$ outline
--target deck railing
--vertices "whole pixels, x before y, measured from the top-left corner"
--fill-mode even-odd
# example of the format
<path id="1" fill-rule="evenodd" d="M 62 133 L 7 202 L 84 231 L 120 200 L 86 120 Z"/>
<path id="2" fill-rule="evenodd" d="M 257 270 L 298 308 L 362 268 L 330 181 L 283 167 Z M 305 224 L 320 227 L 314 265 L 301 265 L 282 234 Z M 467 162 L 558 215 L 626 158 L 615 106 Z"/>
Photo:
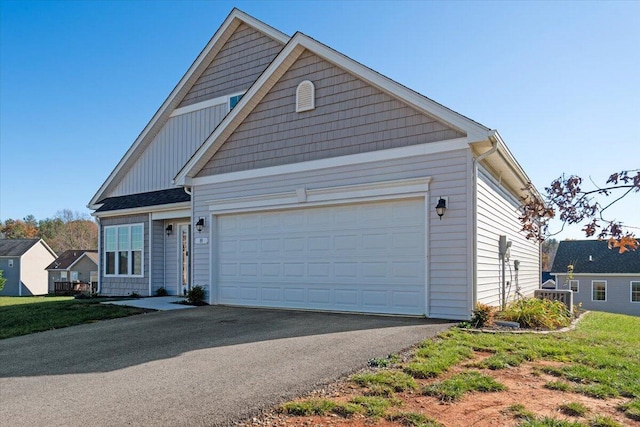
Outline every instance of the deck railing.
<path id="1" fill-rule="evenodd" d="M 74 295 L 82 293 L 89 292 L 93 293 L 97 292 L 97 282 L 86 283 L 84 282 L 78 282 L 61 281 L 57 282 L 54 282 L 54 295 Z"/>

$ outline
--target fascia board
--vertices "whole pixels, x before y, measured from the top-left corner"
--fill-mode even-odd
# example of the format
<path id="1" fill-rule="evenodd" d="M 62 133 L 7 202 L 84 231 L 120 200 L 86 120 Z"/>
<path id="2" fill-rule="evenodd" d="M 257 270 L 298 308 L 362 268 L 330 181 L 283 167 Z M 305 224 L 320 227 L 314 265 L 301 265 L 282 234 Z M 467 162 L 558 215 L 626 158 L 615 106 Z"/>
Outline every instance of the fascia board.
<path id="1" fill-rule="evenodd" d="M 368 68 L 303 34 L 298 31 L 263 73 L 231 112 L 227 116 L 178 173 L 174 179 L 174 185 L 192 185 L 192 179 L 215 153 L 224 142 L 257 104 L 266 93 L 278 80 L 304 50 L 308 50 L 339 67 L 351 73 L 392 96 L 402 100 L 423 113 L 434 117 L 467 134 L 467 142 L 487 140 L 492 133 L 491 130 L 415 92 Z"/>
<path id="2" fill-rule="evenodd" d="M 138 151 L 152 141 L 153 134 L 152 130 L 164 124 L 168 119 L 172 110 L 176 107 L 181 100 L 183 95 L 189 90 L 204 71 L 210 62 L 217 54 L 236 28 L 243 22 L 260 32 L 279 41 L 284 44 L 289 41 L 289 37 L 277 30 L 246 14 L 235 7 L 204 48 L 155 114 L 93 197 L 87 206 L 91 210 L 103 196 L 112 183 Z"/>
<path id="3" fill-rule="evenodd" d="M 86 253 L 85 251 L 81 256 L 77 258 L 74 262 L 67 267 L 67 270 L 69 270 L 83 258 L 86 257 L 90 259 L 91 260 Z"/>
<path id="4" fill-rule="evenodd" d="M 183 202 L 179 203 L 175 203 L 162 205 L 148 206 L 144 206 L 135 208 L 116 210 L 109 211 L 103 212 L 94 212 L 90 215 L 100 218 L 104 218 L 118 216 L 138 214 L 160 212 L 190 208 L 191 205 L 190 202 Z"/>

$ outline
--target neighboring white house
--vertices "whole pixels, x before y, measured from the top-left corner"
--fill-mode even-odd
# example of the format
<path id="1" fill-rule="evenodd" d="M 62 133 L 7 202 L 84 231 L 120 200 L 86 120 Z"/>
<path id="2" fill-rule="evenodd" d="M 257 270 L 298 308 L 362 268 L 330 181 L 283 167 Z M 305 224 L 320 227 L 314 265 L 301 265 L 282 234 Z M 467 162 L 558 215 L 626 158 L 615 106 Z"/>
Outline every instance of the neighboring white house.
<path id="1" fill-rule="evenodd" d="M 517 213 L 529 179 L 497 133 L 393 81 L 301 33 L 288 36 L 238 10 L 234 9 L 88 204 L 100 222 L 100 292 L 108 295 L 153 294 L 161 286 L 176 295 L 197 284 L 207 288 L 209 303 L 216 304 L 429 316 L 435 318 L 468 319 L 476 301 L 497 305 L 503 279 L 511 293 L 531 294 L 539 285 L 539 245 L 523 238 Z M 499 249 L 500 235 L 510 244 L 504 279 Z M 440 217 L 435 206 L 446 207 Z"/>
<path id="2" fill-rule="evenodd" d="M 0 296 L 26 296 L 47 294 L 47 272 L 45 268 L 57 257 L 52 249 L 41 239 L 0 239 L 0 268 L 6 281 Z"/>
<path id="3" fill-rule="evenodd" d="M 609 249 L 607 241 L 589 240 L 560 241 L 555 257 L 551 273 L 556 276 L 556 289 L 570 289 L 574 292 L 573 297 L 573 304 L 581 304 L 583 309 L 602 311 L 640 316 L 640 250 L 619 253 L 618 249 Z"/>

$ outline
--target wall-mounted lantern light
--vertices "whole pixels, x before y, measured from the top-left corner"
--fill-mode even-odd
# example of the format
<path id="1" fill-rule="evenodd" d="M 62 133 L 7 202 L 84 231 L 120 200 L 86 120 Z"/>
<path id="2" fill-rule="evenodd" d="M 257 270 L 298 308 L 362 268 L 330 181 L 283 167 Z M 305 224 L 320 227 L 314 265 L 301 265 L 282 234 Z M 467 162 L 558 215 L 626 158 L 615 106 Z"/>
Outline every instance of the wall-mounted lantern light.
<path id="1" fill-rule="evenodd" d="M 202 232 L 203 229 L 205 224 L 205 220 L 204 217 L 200 217 L 196 224 L 196 228 L 198 232 Z"/>
<path id="2" fill-rule="evenodd" d="M 167 236 L 170 236 L 172 234 L 173 228 L 172 224 L 168 224 L 165 230 Z"/>
<path id="3" fill-rule="evenodd" d="M 442 198 L 439 198 L 438 202 L 435 208 L 436 212 L 440 219 L 441 220 L 447 208 L 445 199 L 441 197 Z"/>

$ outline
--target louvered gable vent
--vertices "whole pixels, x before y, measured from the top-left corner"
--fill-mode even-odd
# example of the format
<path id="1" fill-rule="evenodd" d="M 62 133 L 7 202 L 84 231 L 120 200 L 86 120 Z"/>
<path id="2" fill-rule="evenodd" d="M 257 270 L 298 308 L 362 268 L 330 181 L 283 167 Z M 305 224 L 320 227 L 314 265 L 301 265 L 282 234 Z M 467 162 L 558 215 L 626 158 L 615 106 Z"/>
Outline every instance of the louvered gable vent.
<path id="1" fill-rule="evenodd" d="M 315 87 L 311 81 L 306 80 L 297 85 L 296 96 L 296 112 L 302 112 L 315 109 Z"/>

